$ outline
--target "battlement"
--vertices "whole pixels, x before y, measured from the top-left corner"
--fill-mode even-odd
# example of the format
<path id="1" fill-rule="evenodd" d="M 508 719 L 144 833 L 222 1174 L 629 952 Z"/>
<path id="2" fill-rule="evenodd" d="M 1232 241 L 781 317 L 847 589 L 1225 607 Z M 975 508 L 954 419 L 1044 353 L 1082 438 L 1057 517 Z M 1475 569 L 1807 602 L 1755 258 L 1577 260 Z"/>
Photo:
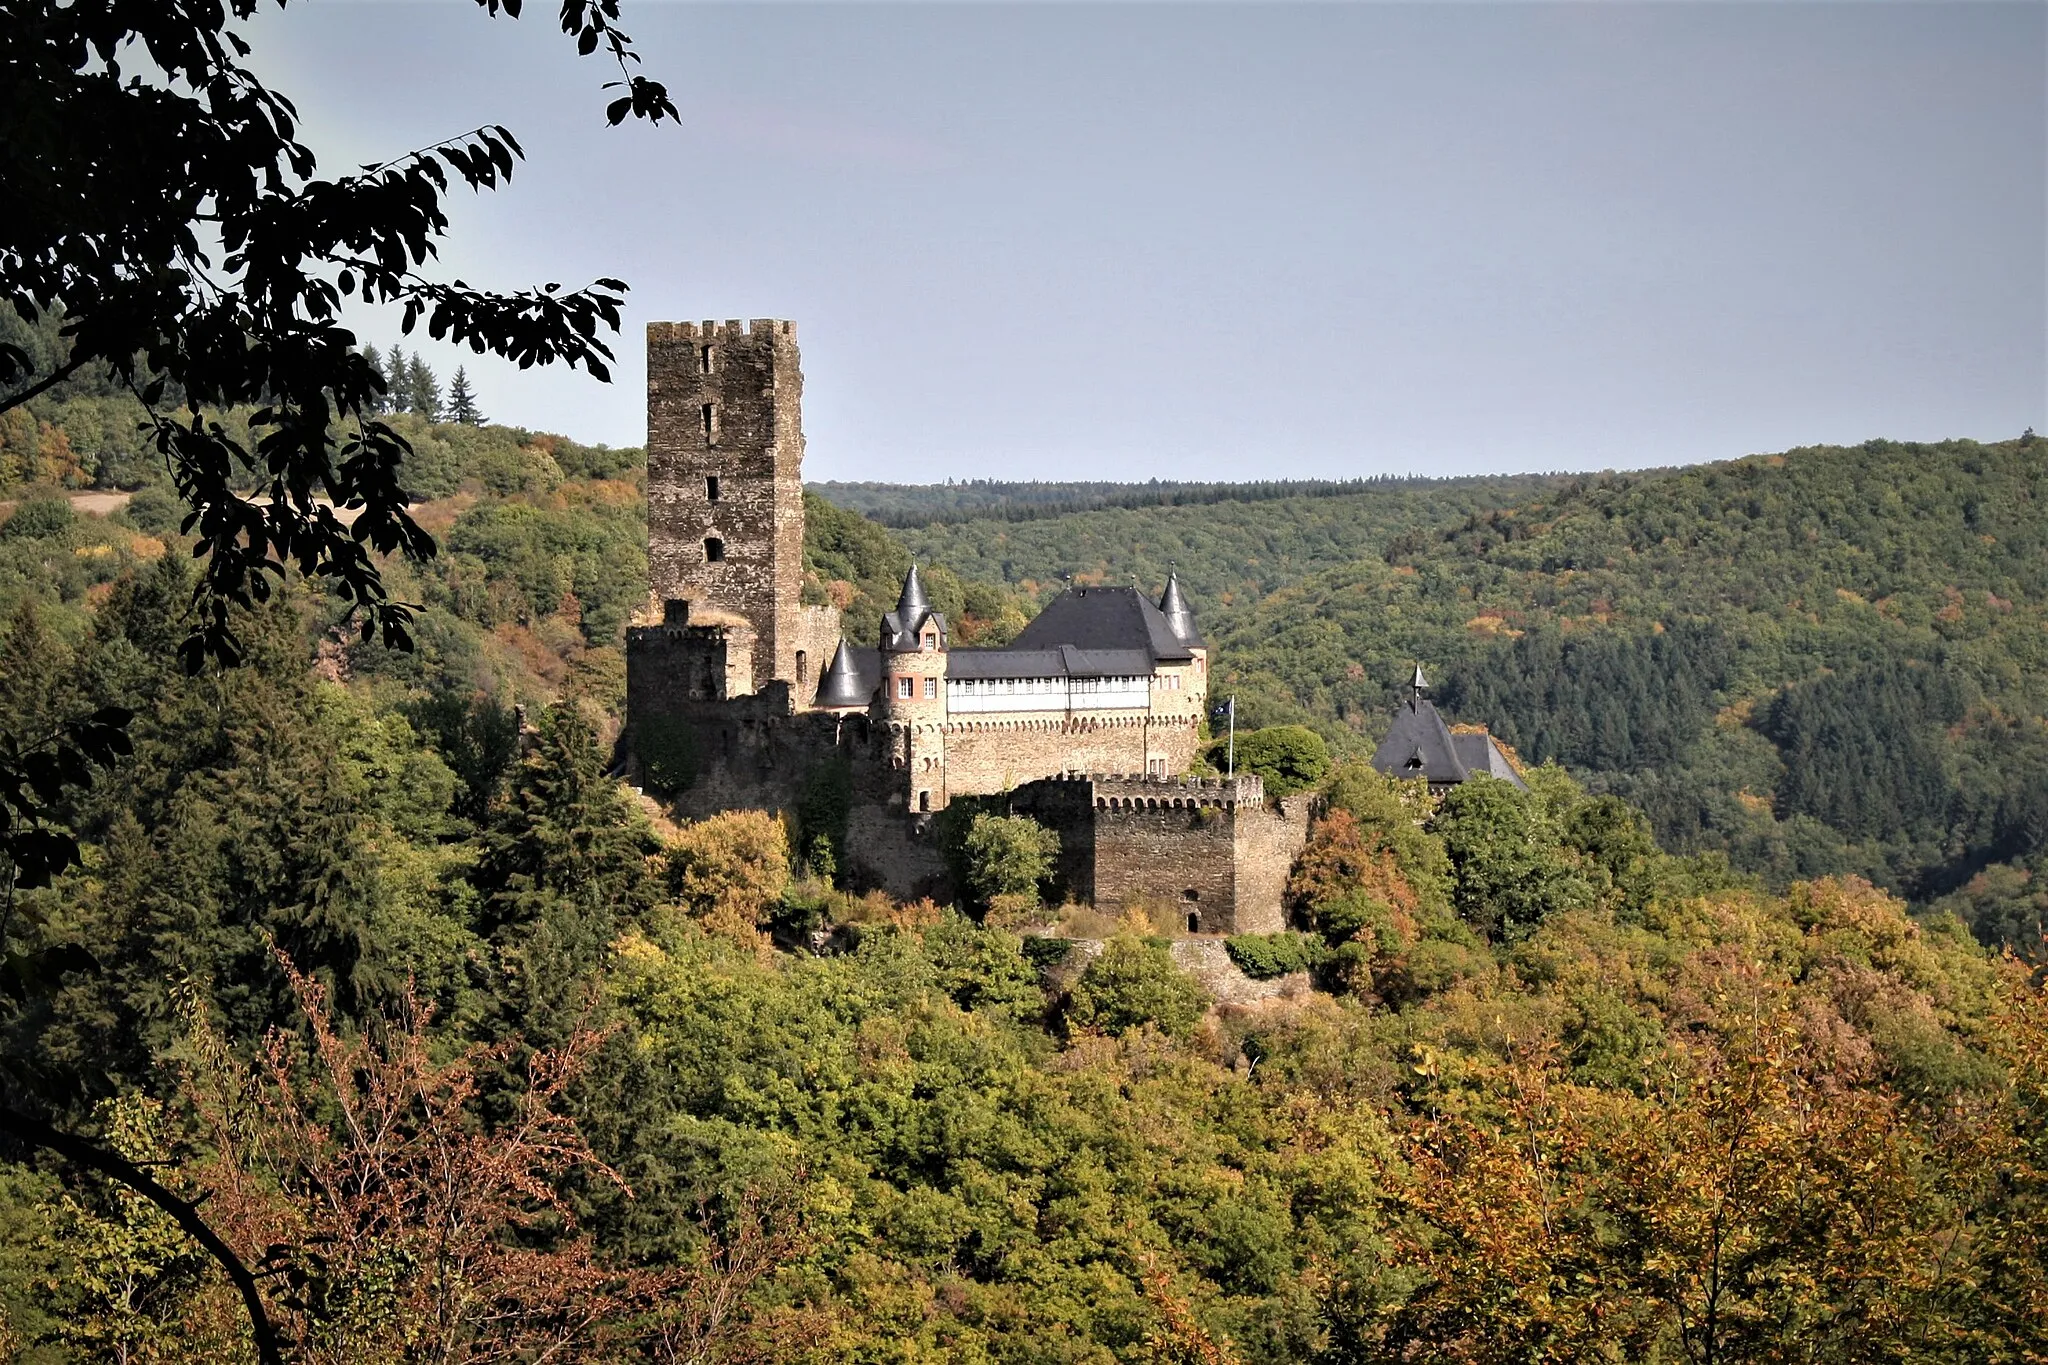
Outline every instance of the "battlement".
<path id="1" fill-rule="evenodd" d="M 1249 773 L 1233 777 L 1175 776 L 1075 772 L 1040 780 L 1044 784 L 1058 784 L 1099 809 L 1160 809 L 1209 807 L 1232 808 L 1264 808 L 1263 778 Z"/>
<path id="2" fill-rule="evenodd" d="M 722 321 L 706 320 L 701 323 L 687 322 L 652 322 L 647 324 L 646 335 L 649 343 L 717 341 L 748 337 L 783 337 L 794 340 L 796 336 L 795 325 L 792 321 L 774 319 L 753 319 L 744 323 L 736 319 Z"/>

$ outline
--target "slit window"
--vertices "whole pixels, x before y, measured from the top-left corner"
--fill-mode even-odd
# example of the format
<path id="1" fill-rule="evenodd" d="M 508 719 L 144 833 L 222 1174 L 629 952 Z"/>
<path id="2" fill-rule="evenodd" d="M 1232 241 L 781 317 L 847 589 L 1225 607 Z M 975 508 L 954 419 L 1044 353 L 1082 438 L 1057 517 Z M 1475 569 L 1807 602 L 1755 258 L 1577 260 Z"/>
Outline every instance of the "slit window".
<path id="1" fill-rule="evenodd" d="M 721 496 L 720 481 L 719 476 L 707 476 L 706 481 L 706 496 L 708 502 L 715 503 L 719 501 Z"/>
<path id="2" fill-rule="evenodd" d="M 707 537 L 703 543 L 706 563 L 722 563 L 725 558 L 725 547 L 722 539 L 715 537 Z"/>
<path id="3" fill-rule="evenodd" d="M 703 437 L 707 444 L 715 444 L 718 433 L 717 407 L 712 403 L 703 403 L 701 407 L 701 418 Z"/>
<path id="4" fill-rule="evenodd" d="M 797 650 L 795 657 L 796 680 L 801 685 L 807 681 L 807 651 Z"/>
<path id="5" fill-rule="evenodd" d="M 707 375 L 713 373 L 715 366 L 715 347 L 708 344 L 702 347 L 699 355 L 700 365 L 700 372 Z"/>

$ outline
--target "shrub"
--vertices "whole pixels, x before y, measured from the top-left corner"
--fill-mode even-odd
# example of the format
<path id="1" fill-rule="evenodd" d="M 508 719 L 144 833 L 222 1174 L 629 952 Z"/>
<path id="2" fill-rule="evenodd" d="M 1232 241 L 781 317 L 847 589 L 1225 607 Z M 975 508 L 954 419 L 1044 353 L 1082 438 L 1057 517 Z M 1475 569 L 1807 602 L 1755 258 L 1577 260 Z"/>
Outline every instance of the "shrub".
<path id="1" fill-rule="evenodd" d="M 1059 849 L 1058 835 L 1028 817 L 982 813 L 974 816 L 960 842 L 966 892 L 979 904 L 991 905 L 999 898 L 1036 897 L 1040 885 L 1050 879 Z"/>
<path id="2" fill-rule="evenodd" d="M 1118 1036 L 1148 1023 L 1173 1036 L 1184 1036 L 1197 1024 L 1208 1002 L 1200 986 L 1176 967 L 1164 943 L 1125 934 L 1108 942 L 1102 954 L 1085 970 L 1073 989 L 1068 1018 L 1080 1027 L 1097 1029 Z"/>
<path id="3" fill-rule="evenodd" d="M 1321 942 L 1301 934 L 1284 932 L 1273 934 L 1247 934 L 1232 936 L 1226 940 L 1226 949 L 1232 960 L 1245 975 L 1255 980 L 1267 980 L 1297 972 L 1312 970 L 1328 956 L 1328 950 Z"/>

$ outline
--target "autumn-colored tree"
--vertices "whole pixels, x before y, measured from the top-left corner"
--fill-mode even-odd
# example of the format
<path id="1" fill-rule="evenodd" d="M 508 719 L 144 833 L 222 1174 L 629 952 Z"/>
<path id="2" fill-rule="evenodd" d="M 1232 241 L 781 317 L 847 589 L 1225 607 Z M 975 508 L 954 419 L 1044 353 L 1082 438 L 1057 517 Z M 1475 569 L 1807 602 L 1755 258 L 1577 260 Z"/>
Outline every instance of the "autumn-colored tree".
<path id="1" fill-rule="evenodd" d="M 204 1135 L 207 1157 L 187 1167 L 217 1225 L 252 1265 L 261 1262 L 274 1319 L 307 1362 L 428 1362 L 445 1365 L 506 1361 L 620 1360 L 641 1352 L 659 1361 L 757 1361 L 810 1328 L 803 1313 L 755 1319 L 751 1293 L 802 1247 L 790 1213 L 751 1202 L 739 1211 L 728 1239 L 707 1239 L 694 1260 L 656 1269 L 611 1266 L 601 1259 L 556 1191 L 575 1170 L 622 1187 L 618 1176 L 595 1157 L 562 1107 L 565 1093 L 602 1039 L 581 1029 L 560 1050 L 528 1052 L 525 1084 L 505 1122 L 481 1126 L 475 1118 L 482 1071 L 503 1065 L 512 1045 L 472 1046 L 444 1060 L 428 1030 L 429 1010 L 408 994 L 399 1015 L 350 1038 L 336 1031 L 320 985 L 281 960 L 303 1009 L 306 1037 L 273 1033 L 258 1065 L 241 1063 L 202 1015 L 196 1015 L 185 1093 Z"/>
<path id="2" fill-rule="evenodd" d="M 1408 1136 L 1412 1174 L 1398 1198 L 1415 1219 L 1404 1250 L 1427 1281 L 1390 1319 L 1389 1344 L 1411 1358 L 1493 1361 L 1675 1358 L 1706 1365 L 1736 1362 L 1915 1359 L 1940 1332 L 1939 1300 L 1955 1283 L 1963 1216 L 1930 1175 L 1930 1150 L 1893 1094 L 1862 1084 L 1804 1046 L 1798 1005 L 1759 986 L 1732 1007 L 1726 1036 L 1689 1042 L 1645 1095 L 1561 1082 L 1549 1055 L 1522 1055 L 1500 1069 L 1491 1113 L 1438 1116 Z"/>
<path id="3" fill-rule="evenodd" d="M 779 819 L 759 811 L 731 811 L 685 826 L 667 847 L 667 882 L 670 893 L 695 920 L 712 932 L 751 937 L 790 883 L 790 856 L 786 828 Z"/>
<path id="4" fill-rule="evenodd" d="M 1287 891 L 1290 902 L 1319 924 L 1318 912 L 1359 894 L 1381 902 L 1403 915 L 1412 917 L 1420 906 L 1417 893 L 1402 874 L 1394 852 L 1369 836 L 1349 810 L 1339 808 L 1330 810 L 1317 821 L 1290 874 Z"/>

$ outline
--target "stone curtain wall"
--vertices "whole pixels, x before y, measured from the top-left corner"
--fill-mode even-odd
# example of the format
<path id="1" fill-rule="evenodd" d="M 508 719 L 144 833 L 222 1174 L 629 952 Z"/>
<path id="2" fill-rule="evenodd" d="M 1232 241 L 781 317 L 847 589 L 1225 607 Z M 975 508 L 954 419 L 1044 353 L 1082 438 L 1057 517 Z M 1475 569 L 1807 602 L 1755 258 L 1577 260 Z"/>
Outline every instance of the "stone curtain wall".
<path id="1" fill-rule="evenodd" d="M 648 326 L 648 487 L 651 585 L 660 601 L 683 600 L 746 619 L 755 631 L 754 677 L 793 680 L 799 625 L 803 521 L 801 495 L 801 373 L 793 323 L 757 319 L 750 324 L 655 323 Z M 723 562 L 708 560 L 706 540 L 718 541 Z M 717 499 L 712 500 L 708 480 L 718 479 Z"/>
<path id="2" fill-rule="evenodd" d="M 1268 809 L 1258 779 L 1149 778 L 1098 774 L 1045 780 L 1024 785 L 1012 795 L 1011 809 L 1039 820 L 1061 836 L 1060 878 L 1064 892 L 1110 913 L 1138 905 L 1170 914 L 1176 933 L 1219 934 L 1274 931 L 1284 926 L 1283 894 L 1287 872 L 1307 833 L 1305 808 Z"/>
<path id="3" fill-rule="evenodd" d="M 1269 803 L 1262 808 L 1239 810 L 1234 835 L 1235 903 L 1238 908 L 1235 933 L 1274 933 L 1286 928 L 1285 887 L 1289 872 L 1307 837 L 1309 799 L 1304 795 Z"/>
<path id="4" fill-rule="evenodd" d="M 1238 912 L 1234 863 L 1234 826 L 1238 813 L 1229 807 L 1098 808 L 1094 811 L 1095 901 L 1098 908 L 1114 910 L 1135 906 L 1171 909 L 1175 932 L 1235 933 Z"/>
<path id="5" fill-rule="evenodd" d="M 1143 772 L 1147 729 L 1142 721 L 1125 718 L 1099 720 L 1061 719 L 1023 719 L 953 720 L 946 726 L 944 774 L 948 796 L 993 794 L 1042 778 L 1070 772 Z"/>

